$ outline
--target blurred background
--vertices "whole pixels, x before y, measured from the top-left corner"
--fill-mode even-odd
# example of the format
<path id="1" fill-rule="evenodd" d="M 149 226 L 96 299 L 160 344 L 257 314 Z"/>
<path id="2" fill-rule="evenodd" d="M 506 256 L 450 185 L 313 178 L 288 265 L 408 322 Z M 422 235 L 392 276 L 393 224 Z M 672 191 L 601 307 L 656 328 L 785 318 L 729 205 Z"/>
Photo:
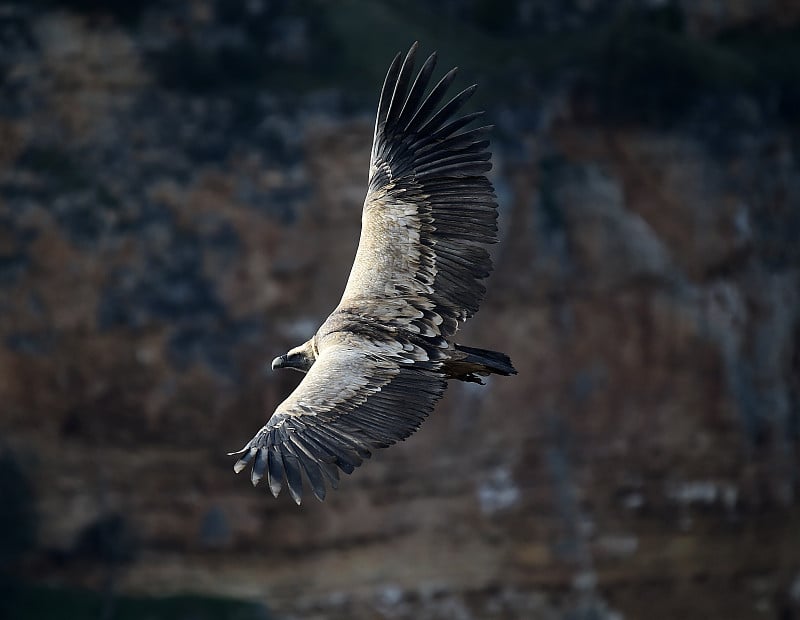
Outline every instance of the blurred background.
<path id="1" fill-rule="evenodd" d="M 191 619 L 568 619 L 572 620 L 800 618 L 800 3 L 790 0 L 448 0 L 330 1 L 230 0 L 0 0 L 0 615 L 4 618 Z M 501 233 L 486 301 L 459 341 L 509 353 L 520 373 L 514 378 L 492 378 L 487 386 L 453 385 L 433 416 L 408 441 L 376 455 L 321 504 L 311 497 L 300 507 L 233 473 L 229 452 L 243 446 L 296 384 L 300 375 L 265 371 L 266 362 L 309 337 L 339 299 L 356 248 L 377 96 L 390 59 L 414 40 L 441 54 L 438 75 L 459 64 L 461 85 L 481 84 L 470 109 L 484 108 L 496 127 L 493 144 Z"/>

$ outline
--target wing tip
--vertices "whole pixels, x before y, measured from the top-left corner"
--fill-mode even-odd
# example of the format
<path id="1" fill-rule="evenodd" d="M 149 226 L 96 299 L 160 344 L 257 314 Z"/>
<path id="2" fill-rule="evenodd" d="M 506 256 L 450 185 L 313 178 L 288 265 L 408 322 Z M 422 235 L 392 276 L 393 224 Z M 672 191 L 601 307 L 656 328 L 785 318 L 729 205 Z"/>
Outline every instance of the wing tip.
<path id="1" fill-rule="evenodd" d="M 324 502 L 326 497 L 327 491 L 326 487 L 324 485 L 319 488 L 315 486 L 312 489 L 315 496 L 320 502 Z"/>
<path id="2" fill-rule="evenodd" d="M 301 490 L 294 489 L 291 485 L 286 485 L 288 486 L 290 495 L 296 504 L 299 506 L 302 504 L 303 495 Z"/>
<path id="3" fill-rule="evenodd" d="M 277 484 L 273 481 L 270 481 L 268 486 L 270 491 L 274 498 L 278 498 L 279 495 L 282 489 L 282 485 L 279 481 Z"/>
<path id="4" fill-rule="evenodd" d="M 244 470 L 247 465 L 253 458 L 257 452 L 257 448 L 252 448 L 249 442 L 244 448 L 236 452 L 228 453 L 228 456 L 232 456 L 244 454 L 241 458 L 237 460 L 233 467 L 234 472 L 237 474 Z"/>
<path id="5" fill-rule="evenodd" d="M 250 446 L 250 442 L 248 442 L 244 447 L 236 451 L 229 452 L 228 451 L 227 456 L 234 456 L 242 454 L 246 451 L 247 451 Z"/>

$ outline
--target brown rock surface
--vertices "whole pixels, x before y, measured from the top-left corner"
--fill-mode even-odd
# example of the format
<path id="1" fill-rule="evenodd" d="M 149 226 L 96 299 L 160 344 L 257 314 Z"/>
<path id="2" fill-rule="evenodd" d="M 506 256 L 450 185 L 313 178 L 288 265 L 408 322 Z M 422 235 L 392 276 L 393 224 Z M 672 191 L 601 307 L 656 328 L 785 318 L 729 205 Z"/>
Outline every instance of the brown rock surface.
<path id="1" fill-rule="evenodd" d="M 330 112 L 311 95 L 255 98 L 256 113 L 241 120 L 241 98 L 177 92 L 158 85 L 148 62 L 155 32 L 187 24 L 143 20 L 137 31 L 74 14 L 47 11 L 28 16 L 36 46 L 15 48 L 0 128 L 0 454 L 18 463 L 32 487 L 37 536 L 18 562 L 18 574 L 30 582 L 103 589 L 109 563 L 86 550 L 93 528 L 111 517 L 120 518 L 118 591 L 141 594 L 203 593 L 257 599 L 280 618 L 792 618 L 800 613 L 800 505 L 798 498 L 800 403 L 800 188 L 796 126 L 762 123 L 736 135 L 725 149 L 689 122 L 663 127 L 582 118 L 561 90 L 544 95 L 553 119 L 499 135 L 495 176 L 502 211 L 494 271 L 482 310 L 462 331 L 461 342 L 508 352 L 520 374 L 492 380 L 484 387 L 456 384 L 418 434 L 371 459 L 323 503 L 275 499 L 232 472 L 228 452 L 244 443 L 300 378 L 292 373 L 264 373 L 264 363 L 309 336 L 338 300 L 355 251 L 371 133 L 369 115 Z M 194 3 L 191 15 L 207 15 L 213 3 Z"/>

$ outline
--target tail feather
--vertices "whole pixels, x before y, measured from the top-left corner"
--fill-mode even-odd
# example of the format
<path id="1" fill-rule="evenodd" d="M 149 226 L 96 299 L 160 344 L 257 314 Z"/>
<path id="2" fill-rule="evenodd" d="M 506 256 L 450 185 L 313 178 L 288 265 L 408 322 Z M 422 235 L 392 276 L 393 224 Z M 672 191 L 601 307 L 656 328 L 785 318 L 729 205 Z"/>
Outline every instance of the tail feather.
<path id="1" fill-rule="evenodd" d="M 455 344 L 456 350 L 466 354 L 466 356 L 462 361 L 468 364 L 479 366 L 473 371 L 482 374 L 499 374 L 505 376 L 518 374 L 509 357 L 505 354 L 500 352 L 471 347 Z"/>

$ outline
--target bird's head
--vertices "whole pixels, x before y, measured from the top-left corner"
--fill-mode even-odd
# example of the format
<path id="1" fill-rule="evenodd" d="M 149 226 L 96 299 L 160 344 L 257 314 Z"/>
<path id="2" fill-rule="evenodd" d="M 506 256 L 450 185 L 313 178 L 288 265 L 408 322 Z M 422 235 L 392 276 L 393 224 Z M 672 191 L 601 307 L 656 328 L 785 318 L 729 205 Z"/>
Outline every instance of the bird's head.
<path id="1" fill-rule="evenodd" d="M 273 370 L 281 368 L 290 368 L 305 373 L 309 370 L 316 360 L 316 349 L 314 345 L 314 339 L 312 338 L 303 344 L 290 350 L 285 354 L 274 359 L 270 365 Z"/>

